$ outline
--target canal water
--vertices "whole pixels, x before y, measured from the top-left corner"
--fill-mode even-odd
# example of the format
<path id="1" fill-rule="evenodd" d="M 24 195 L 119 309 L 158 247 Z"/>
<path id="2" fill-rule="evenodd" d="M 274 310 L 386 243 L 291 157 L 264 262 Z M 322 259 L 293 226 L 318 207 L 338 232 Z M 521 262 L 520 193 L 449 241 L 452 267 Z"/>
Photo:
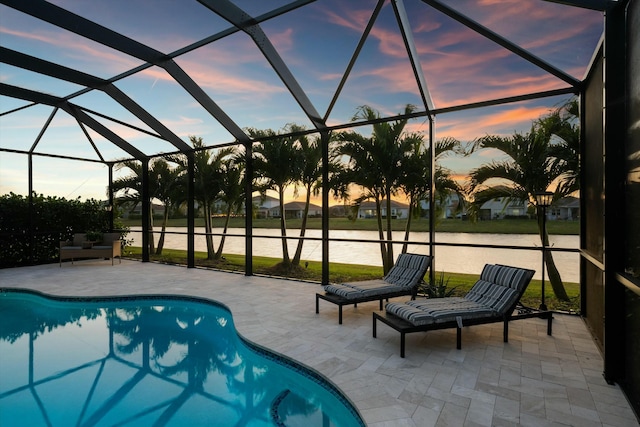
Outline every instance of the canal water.
<path id="1" fill-rule="evenodd" d="M 475 245 L 498 245 L 538 248 L 529 250 L 515 249 L 501 249 L 439 245 L 435 246 L 434 271 L 444 271 L 474 274 L 478 274 L 486 263 L 501 263 L 536 270 L 535 278 L 541 278 L 542 260 L 538 235 L 530 234 L 440 233 L 436 233 L 436 243 L 444 243 Z M 372 265 L 381 266 L 380 244 L 376 241 L 379 234 L 375 231 L 349 230 L 330 230 L 329 238 L 334 239 L 363 240 L 374 240 L 370 242 L 332 241 L 329 246 L 329 262 Z M 282 257 L 282 248 L 279 229 L 254 229 L 253 248 L 253 255 L 278 258 Z M 569 282 L 579 282 L 579 253 L 554 251 L 553 256 L 563 280 Z M 322 245 L 320 240 L 306 240 L 303 246 L 302 261 L 322 261 Z M 551 248 L 575 249 L 579 248 L 579 235 L 551 235 L 550 241 Z M 428 254 L 428 232 L 416 232 L 410 234 L 410 240 L 417 243 L 408 245 L 408 252 Z M 245 236 L 227 236 L 223 252 L 233 254 L 245 254 Z M 166 234 L 164 248 L 187 250 L 187 234 Z M 206 251 L 205 237 L 196 235 L 195 240 L 195 251 Z M 141 232 L 132 230 L 126 240 L 134 239 L 134 246 L 141 246 Z M 321 230 L 307 230 L 305 237 L 321 239 Z M 288 245 L 289 254 L 293 258 L 297 243 L 297 239 L 290 239 Z M 175 233 L 186 233 L 186 227 L 168 227 L 167 231 Z M 243 235 L 244 229 L 229 229 L 228 234 Z M 299 236 L 299 229 L 286 230 L 289 237 Z M 401 240 L 405 233 L 397 231 L 393 235 L 394 240 Z M 394 246 L 394 254 L 400 253 L 402 245 L 398 244 Z M 213 236 L 216 249 L 221 236 Z M 204 233 L 204 228 L 196 227 L 196 233 Z M 159 229 L 155 229 L 155 242 L 159 237 Z M 220 228 L 213 231 L 220 232 Z"/>

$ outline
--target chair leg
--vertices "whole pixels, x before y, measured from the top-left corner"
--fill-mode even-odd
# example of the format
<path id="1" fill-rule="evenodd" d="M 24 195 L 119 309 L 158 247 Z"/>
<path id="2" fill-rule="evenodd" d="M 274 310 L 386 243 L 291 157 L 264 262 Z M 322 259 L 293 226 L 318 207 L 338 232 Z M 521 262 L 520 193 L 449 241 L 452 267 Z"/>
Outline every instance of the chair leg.
<path id="1" fill-rule="evenodd" d="M 383 309 L 383 299 L 380 299 L 379 304 L 379 308 L 381 312 Z"/>
<path id="2" fill-rule="evenodd" d="M 504 320 L 503 333 L 503 342 L 507 343 L 508 341 L 508 321 L 506 320 Z"/>
<path id="3" fill-rule="evenodd" d="M 400 342 L 401 349 L 400 354 L 401 358 L 405 358 L 405 333 L 403 332 L 401 332 L 401 344 Z"/>
<path id="4" fill-rule="evenodd" d="M 319 312 L 319 297 L 317 293 L 316 295 L 315 301 L 316 303 L 316 311 L 315 311 L 317 315 Z"/>
<path id="5" fill-rule="evenodd" d="M 457 315 L 456 320 L 457 324 L 456 341 L 456 346 L 459 351 L 461 348 L 461 336 L 463 324 L 462 317 Z"/>
<path id="6" fill-rule="evenodd" d="M 340 305 L 339 306 L 339 323 L 341 326 L 342 322 L 342 307 L 344 306 Z"/>
<path id="7" fill-rule="evenodd" d="M 548 314 L 547 323 L 547 335 L 551 336 L 552 334 L 552 313 L 550 313 Z"/>
<path id="8" fill-rule="evenodd" d="M 376 338 L 377 336 L 377 326 L 376 317 L 374 314 L 372 317 L 373 321 L 372 330 L 373 338 Z"/>

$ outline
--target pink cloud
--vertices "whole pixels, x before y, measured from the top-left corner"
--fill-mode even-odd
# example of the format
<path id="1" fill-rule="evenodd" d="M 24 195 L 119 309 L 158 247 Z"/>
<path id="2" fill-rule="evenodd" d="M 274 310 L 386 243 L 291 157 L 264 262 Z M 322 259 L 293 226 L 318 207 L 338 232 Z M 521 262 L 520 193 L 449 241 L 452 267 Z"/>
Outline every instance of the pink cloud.
<path id="1" fill-rule="evenodd" d="M 221 43 L 204 47 L 176 58 L 175 62 L 195 81 L 203 88 L 213 90 L 217 93 L 236 96 L 240 94 L 264 97 L 285 91 L 285 87 L 262 80 L 254 79 L 248 76 L 245 70 L 258 67 L 265 68 L 269 65 L 257 48 L 248 37 L 239 37 L 227 43 Z M 178 85 L 167 72 L 157 67 L 150 67 L 136 74 L 152 81 L 158 80 Z"/>
<path id="2" fill-rule="evenodd" d="M 458 23 L 449 22 L 431 8 L 426 5 L 418 10 L 421 16 L 411 18 L 417 48 L 426 80 L 437 108 L 567 87 L 566 83 L 518 57 L 513 53 Z M 566 43 L 573 43 L 592 26 L 598 15 L 575 8 L 523 0 L 485 0 L 475 4 L 469 3 L 465 14 L 506 37 L 518 40 L 524 48 L 529 49 L 535 54 L 553 57 L 557 49 L 566 49 Z M 408 63 L 406 49 L 396 25 L 382 26 L 379 21 L 372 29 L 371 36 L 377 43 L 380 59 L 364 65 L 364 57 L 360 58 L 346 86 L 353 92 L 357 86 L 363 94 L 370 88 L 392 94 L 407 92 L 417 94 L 417 84 Z M 370 17 L 370 10 L 350 10 L 345 6 L 342 10 L 325 12 L 331 23 L 360 33 Z M 584 66 L 574 65 L 567 71 L 578 77 L 582 77 Z M 320 76 L 324 80 L 336 80 L 341 76 L 336 73 Z M 544 27 L 546 21 L 554 26 L 553 31 L 540 31 L 541 23 Z M 572 25 L 555 25 L 567 21 Z"/>
<path id="3" fill-rule="evenodd" d="M 261 97 L 269 96 L 275 93 L 280 93 L 285 91 L 285 87 L 272 84 L 261 80 L 253 79 L 243 75 L 241 72 L 226 71 L 209 67 L 198 62 L 185 61 L 184 64 L 185 71 L 201 86 L 206 88 L 213 89 L 220 93 L 229 94 L 246 94 Z"/>
<path id="4" fill-rule="evenodd" d="M 402 38 L 397 29 L 387 29 L 376 27 L 374 27 L 369 35 L 377 39 L 379 44 L 379 49 L 381 53 L 390 57 L 407 57 L 406 49 Z"/>
<path id="5" fill-rule="evenodd" d="M 432 19 L 430 19 L 426 15 L 425 18 L 420 20 L 417 26 L 416 24 L 413 28 L 414 33 L 422 33 L 431 32 L 439 29 L 442 25 L 438 22 Z"/>
<path id="6" fill-rule="evenodd" d="M 367 9 L 355 10 L 346 10 L 336 11 L 323 9 L 323 13 L 326 14 L 327 20 L 331 23 L 341 27 L 350 29 L 360 34 L 364 29 L 371 16 L 371 10 Z M 380 52 L 391 57 L 397 57 L 400 55 L 405 55 L 404 43 L 397 27 L 389 29 L 384 28 L 379 25 L 374 25 L 369 35 L 378 41 L 378 45 Z"/>
<path id="7" fill-rule="evenodd" d="M 486 26 L 493 28 L 499 28 L 510 29 L 511 32 L 521 32 L 539 26 L 540 22 L 547 20 L 562 22 L 571 22 L 572 24 L 580 20 L 584 21 L 589 15 L 594 16 L 594 12 L 578 8 L 549 3 L 542 3 L 538 1 L 522 0 L 481 0 L 476 5 L 473 10 L 475 18 Z M 522 24 L 518 26 L 512 25 L 514 21 Z"/>
<path id="8" fill-rule="evenodd" d="M 499 134 L 499 129 L 511 129 L 502 135 L 511 135 L 515 131 L 528 131 L 533 121 L 537 119 L 541 116 L 549 112 L 549 107 L 525 107 L 523 106 L 495 113 L 482 115 L 475 115 L 472 120 L 467 117 L 461 118 L 451 115 L 444 115 L 439 117 L 437 121 L 437 133 L 440 137 L 449 136 L 457 139 L 461 141 L 470 141 L 476 138 L 489 134 Z"/>
<path id="9" fill-rule="evenodd" d="M 523 60 L 518 59 L 514 54 L 470 30 L 454 24 L 446 29 L 433 19 L 433 13 L 424 13 L 418 27 L 414 28 L 417 49 L 419 53 L 427 83 L 437 106 L 463 104 L 489 98 L 505 97 L 563 87 L 563 83 L 556 78 L 536 69 Z M 378 42 L 378 48 L 384 58 L 377 63 L 383 66 L 368 67 L 364 72 L 356 63 L 357 73 L 351 77 L 370 76 L 380 80 L 375 86 L 390 93 L 399 92 L 417 93 L 417 84 L 410 68 L 404 43 L 397 28 L 385 28 L 375 25 L 370 35 Z M 366 17 L 358 15 L 358 19 L 346 19 L 341 15 L 332 14 L 333 23 L 360 31 L 360 25 Z M 522 72 L 513 66 L 519 62 L 524 67 Z M 337 78 L 338 75 L 331 76 L 325 75 L 323 79 Z M 517 7 L 515 2 L 507 7 Z"/>
<path id="10" fill-rule="evenodd" d="M 201 85 L 229 94 L 247 93 L 255 96 L 259 86 L 261 95 L 283 92 L 285 88 L 258 80 L 242 77 L 242 73 L 228 67 L 222 69 L 210 64 L 212 58 L 216 58 L 216 62 L 228 64 L 244 64 L 261 61 L 266 62 L 258 50 L 248 37 L 240 38 L 241 48 L 236 50 L 238 39 L 233 41 L 232 52 L 217 46 L 214 52 L 209 49 L 200 49 L 182 57 L 176 59 L 186 72 Z M 100 71 L 115 74 L 139 65 L 140 61 L 84 39 L 72 36 L 65 32 L 53 33 L 43 32 L 31 33 L 0 27 L 1 33 L 42 43 L 62 51 L 62 55 L 77 61 L 98 63 L 105 66 Z M 151 67 L 142 71 L 137 75 L 154 80 L 174 82 L 173 78 L 163 70 L 155 67 Z M 281 48 L 291 44 L 292 31 L 288 30 L 276 35 L 275 39 Z"/>
<path id="11" fill-rule="evenodd" d="M 384 66 L 360 71 L 353 77 L 364 76 L 373 76 L 385 81 L 384 86 L 388 92 L 417 92 L 417 84 L 409 63 L 408 59 L 405 61 L 398 62 Z M 378 88 L 380 87 L 376 84 Z"/>
<path id="12" fill-rule="evenodd" d="M 291 49 L 294 44 L 294 40 L 293 36 L 294 32 L 292 28 L 286 28 L 285 30 L 275 33 L 269 33 L 268 35 L 269 39 L 278 52 L 282 53 Z"/>
<path id="13" fill-rule="evenodd" d="M 141 63 L 136 59 L 78 36 L 71 35 L 70 33 L 62 31 L 54 33 L 46 31 L 34 32 L 27 32 L 0 27 L 0 33 L 9 35 L 23 39 L 35 41 L 60 50 L 60 56 L 74 59 L 76 61 L 80 61 L 94 64 L 99 61 L 101 71 L 111 74 L 122 72 L 124 70 L 133 68 Z M 53 61 L 63 63 L 64 61 Z"/>
<path id="14" fill-rule="evenodd" d="M 321 14 L 326 21 L 344 28 L 350 29 L 360 33 L 362 32 L 371 16 L 371 10 L 367 8 L 365 9 L 351 9 L 347 10 L 342 2 L 340 2 L 338 7 L 339 9 L 331 8 L 333 9 L 322 8 Z"/>
<path id="15" fill-rule="evenodd" d="M 547 52 L 554 52 L 561 43 L 570 41 L 574 38 L 589 32 L 594 26 L 602 25 L 603 17 L 601 13 L 575 7 L 571 7 L 547 2 L 516 0 L 484 0 L 470 6 L 469 16 L 490 29 L 518 43 L 524 48 Z"/>
<path id="16" fill-rule="evenodd" d="M 512 75 L 507 75 L 500 79 L 496 79 L 485 81 L 481 80 L 474 86 L 473 80 L 458 91 L 450 90 L 441 86 L 436 86 L 437 90 L 432 92 L 436 106 L 457 105 L 462 105 L 489 99 L 496 99 L 561 88 L 567 85 L 554 77 L 545 75 L 536 77 L 532 77 Z"/>

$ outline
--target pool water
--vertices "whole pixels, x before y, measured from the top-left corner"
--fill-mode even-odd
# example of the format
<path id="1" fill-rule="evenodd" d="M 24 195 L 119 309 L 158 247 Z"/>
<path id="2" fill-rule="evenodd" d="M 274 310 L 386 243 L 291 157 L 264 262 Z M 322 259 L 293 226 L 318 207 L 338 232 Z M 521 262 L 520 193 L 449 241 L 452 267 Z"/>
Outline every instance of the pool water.
<path id="1" fill-rule="evenodd" d="M 331 382 L 315 371 L 248 341 L 237 334 L 230 311 L 219 303 L 188 298 L 163 296 L 89 299 L 51 297 L 36 293 L 1 290 L 0 295 L 0 426 L 306 426 L 363 426 L 364 422 L 352 404 Z"/>

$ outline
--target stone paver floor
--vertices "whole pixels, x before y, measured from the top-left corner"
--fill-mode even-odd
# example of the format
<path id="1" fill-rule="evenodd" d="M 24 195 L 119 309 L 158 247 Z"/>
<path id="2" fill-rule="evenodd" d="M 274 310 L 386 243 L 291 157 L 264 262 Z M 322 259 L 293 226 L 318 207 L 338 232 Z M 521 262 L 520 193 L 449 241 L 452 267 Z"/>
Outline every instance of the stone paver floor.
<path id="1" fill-rule="evenodd" d="M 462 351 L 455 348 L 455 329 L 407 335 L 407 353 L 404 359 L 399 357 L 399 334 L 382 324 L 378 324 L 378 338 L 372 338 L 372 312 L 378 309 L 378 302 L 361 304 L 356 308 L 344 307 L 344 325 L 338 325 L 338 307 L 321 300 L 319 314 L 315 314 L 315 293 L 321 290 L 318 284 L 262 277 L 125 260 L 113 266 L 106 259 L 77 262 L 10 269 L 0 269 L 0 287 L 28 288 L 55 295 L 92 296 L 139 294 L 179 294 L 215 299 L 231 308 L 238 331 L 246 338 L 299 361 L 319 371 L 341 388 L 354 403 L 369 426 L 617 426 L 639 426 L 638 422 L 619 387 L 604 382 L 602 358 L 582 320 L 577 316 L 554 315 L 553 336 L 546 336 L 546 321 L 539 319 L 522 320 L 510 323 L 509 343 L 502 343 L 502 324 L 476 326 L 463 329 Z"/>

